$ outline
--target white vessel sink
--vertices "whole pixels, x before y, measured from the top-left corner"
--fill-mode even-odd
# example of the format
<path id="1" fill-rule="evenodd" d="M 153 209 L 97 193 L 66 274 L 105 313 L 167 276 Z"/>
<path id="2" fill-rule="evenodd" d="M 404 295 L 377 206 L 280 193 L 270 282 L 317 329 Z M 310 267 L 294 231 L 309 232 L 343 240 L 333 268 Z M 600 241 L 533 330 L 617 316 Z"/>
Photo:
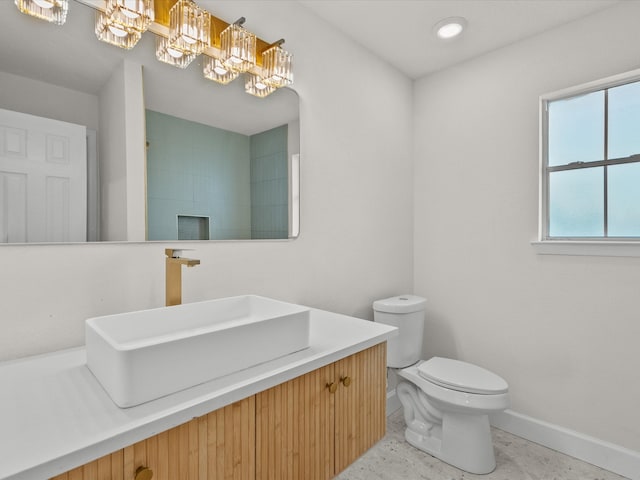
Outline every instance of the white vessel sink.
<path id="1" fill-rule="evenodd" d="M 118 407 L 131 407 L 222 376 L 308 348 L 309 344 L 309 308 L 257 296 L 247 295 L 148 310 L 91 318 L 86 321 L 86 341 L 87 365 Z"/>

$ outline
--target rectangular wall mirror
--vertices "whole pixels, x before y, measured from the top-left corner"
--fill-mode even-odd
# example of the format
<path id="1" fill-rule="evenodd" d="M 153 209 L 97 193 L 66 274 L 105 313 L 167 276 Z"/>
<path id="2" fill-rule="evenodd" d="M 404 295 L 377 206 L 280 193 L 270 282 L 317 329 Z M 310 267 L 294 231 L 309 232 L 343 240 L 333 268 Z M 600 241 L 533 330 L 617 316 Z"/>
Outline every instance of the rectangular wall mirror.
<path id="1" fill-rule="evenodd" d="M 0 2 L 0 222 L 0 244 L 113 241 L 238 240 L 295 238 L 299 231 L 299 100 L 295 91 L 285 87 L 262 99 L 246 94 L 242 78 L 223 86 L 203 78 L 200 58 L 183 70 L 155 60 L 155 36 L 148 31 L 130 52 L 99 42 L 94 33 L 94 9 L 72 0 L 66 23 L 60 27 L 20 14 L 12 2 Z"/>

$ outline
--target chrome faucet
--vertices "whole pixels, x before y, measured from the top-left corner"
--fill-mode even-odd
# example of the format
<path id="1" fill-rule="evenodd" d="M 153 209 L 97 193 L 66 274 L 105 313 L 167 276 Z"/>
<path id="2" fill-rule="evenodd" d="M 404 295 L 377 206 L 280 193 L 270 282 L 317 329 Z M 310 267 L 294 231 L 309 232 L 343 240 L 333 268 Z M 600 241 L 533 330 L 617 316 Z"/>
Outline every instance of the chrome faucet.
<path id="1" fill-rule="evenodd" d="M 166 306 L 178 305 L 182 303 L 182 266 L 192 267 L 200 264 L 200 260 L 179 257 L 181 250 L 175 249 L 165 249 L 166 261 Z"/>

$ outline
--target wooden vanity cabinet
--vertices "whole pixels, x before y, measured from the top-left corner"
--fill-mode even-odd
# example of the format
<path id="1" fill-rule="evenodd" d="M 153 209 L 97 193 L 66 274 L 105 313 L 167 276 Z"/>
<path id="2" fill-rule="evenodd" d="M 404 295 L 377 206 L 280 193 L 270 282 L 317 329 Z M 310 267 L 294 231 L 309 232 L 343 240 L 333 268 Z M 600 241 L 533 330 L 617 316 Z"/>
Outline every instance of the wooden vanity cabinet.
<path id="1" fill-rule="evenodd" d="M 153 473 L 153 480 L 201 480 L 214 479 L 253 480 L 255 476 L 255 397 L 252 396 L 161 433 L 56 477 L 51 480 L 136 480 L 136 470 L 142 467 L 148 467 Z"/>
<path id="2" fill-rule="evenodd" d="M 58 476 L 51 480 L 135 480 L 138 468 L 146 467 L 153 471 L 152 480 L 327 480 L 336 475 L 384 436 L 386 421 L 386 342 L 375 346 L 166 431 Z"/>
<path id="3" fill-rule="evenodd" d="M 384 436 L 386 425 L 386 343 L 382 343 L 327 366 L 260 393 L 256 395 L 256 480 L 328 480 L 338 474 Z"/>

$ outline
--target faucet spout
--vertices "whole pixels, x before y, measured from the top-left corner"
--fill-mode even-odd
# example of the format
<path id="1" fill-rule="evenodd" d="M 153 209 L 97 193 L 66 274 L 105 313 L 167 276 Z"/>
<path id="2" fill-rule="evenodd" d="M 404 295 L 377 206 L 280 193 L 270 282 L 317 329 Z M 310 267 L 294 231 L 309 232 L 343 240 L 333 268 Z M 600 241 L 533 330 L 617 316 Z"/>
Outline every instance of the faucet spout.
<path id="1" fill-rule="evenodd" d="M 200 264 L 200 260 L 196 259 L 183 258 L 177 257 L 168 257 L 167 260 L 168 263 L 173 264 L 184 265 L 188 267 L 192 267 Z"/>
<path id="2" fill-rule="evenodd" d="M 181 251 L 174 249 L 165 249 L 165 253 L 166 257 L 165 261 L 166 281 L 166 306 L 178 305 L 182 303 L 182 266 L 192 267 L 200 264 L 200 260 L 180 257 Z"/>

